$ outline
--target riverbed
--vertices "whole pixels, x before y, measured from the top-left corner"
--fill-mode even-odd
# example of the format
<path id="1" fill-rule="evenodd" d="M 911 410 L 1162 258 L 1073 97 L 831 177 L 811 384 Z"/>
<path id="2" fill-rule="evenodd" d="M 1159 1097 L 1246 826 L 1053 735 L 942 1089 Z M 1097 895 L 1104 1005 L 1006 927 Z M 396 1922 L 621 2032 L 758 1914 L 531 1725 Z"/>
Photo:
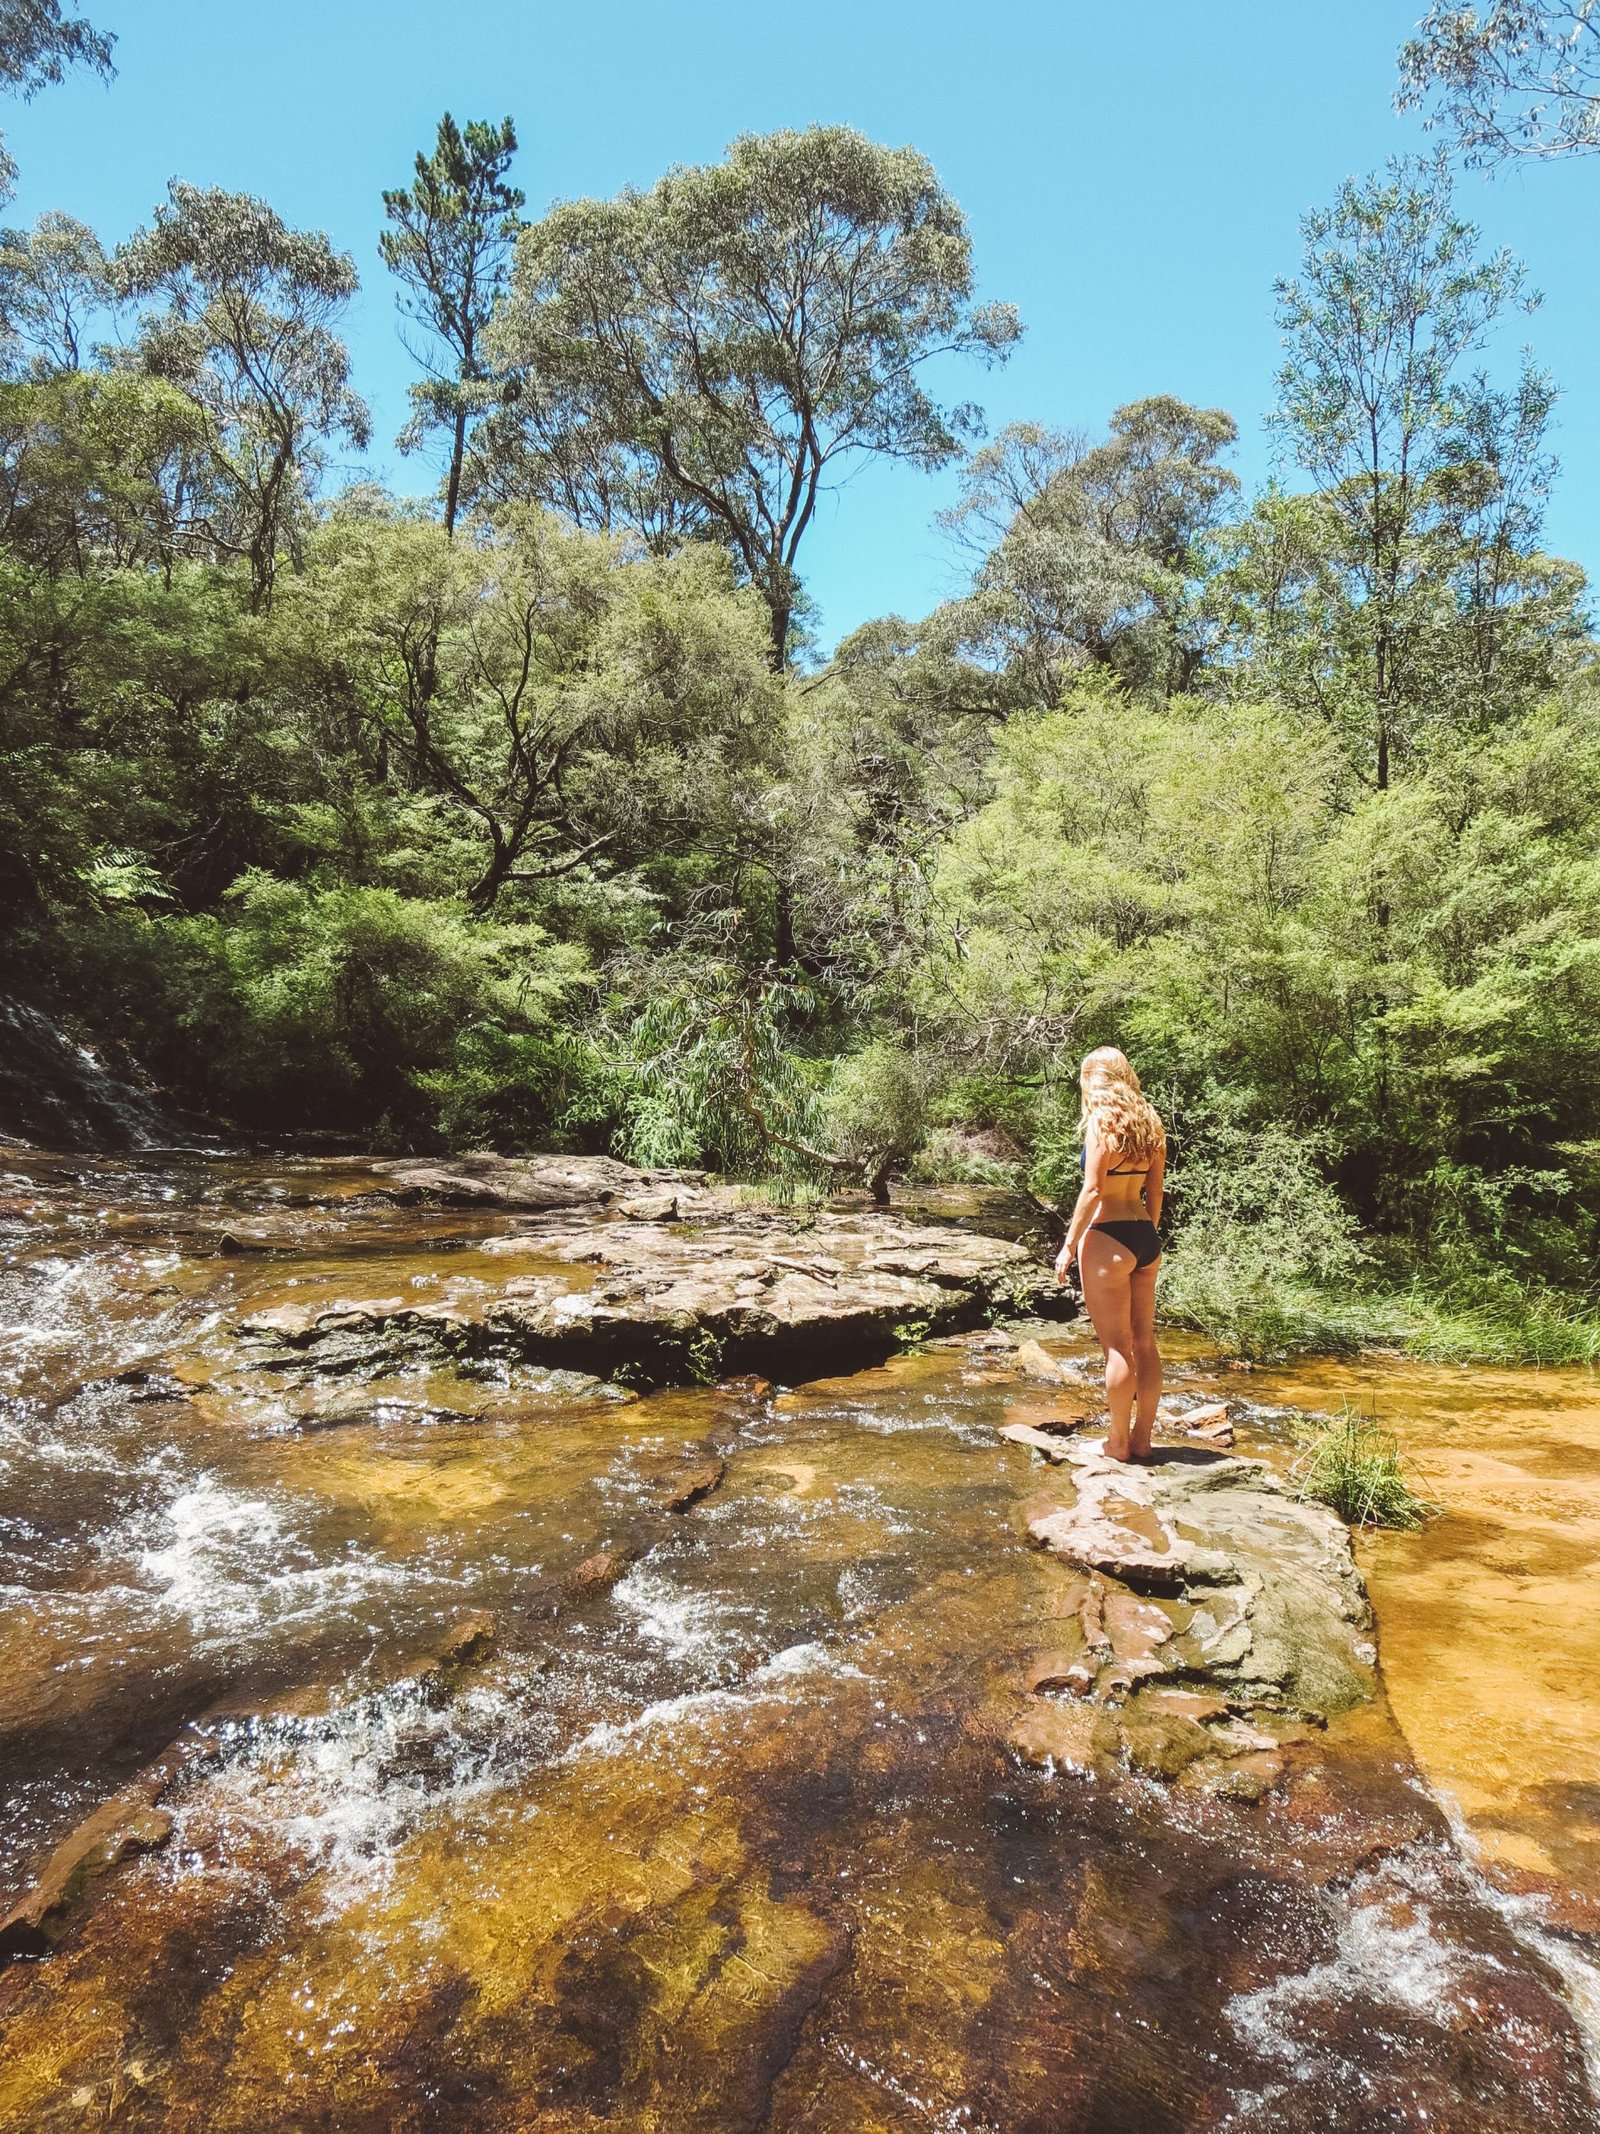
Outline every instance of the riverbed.
<path id="1" fill-rule="evenodd" d="M 1033 1334 L 1070 1367 L 1089 1347 L 1077 1328 L 954 1337 L 845 1377 L 783 1387 L 751 1377 L 651 1392 L 495 1357 L 403 1358 L 384 1371 L 264 1365 L 238 1329 L 285 1306 L 381 1294 L 463 1306 L 545 1265 L 482 1210 L 393 1204 L 366 1164 L 6 1156 L 0 1507 L 7 1547 L 0 1713 L 8 1802 L 0 1885 L 9 1904 L 85 1818 L 167 1758 L 158 1816 L 52 1940 L 0 1973 L 0 2128 L 979 2129 L 1127 2134 L 1184 2129 L 1593 2129 L 1600 2026 L 1591 1960 L 1600 1944 L 1600 1691 L 1585 1583 L 1600 1533 L 1600 1390 L 1583 1374 L 1425 1371 L 1387 1361 L 1240 1374 L 1178 1343 L 1176 1390 L 1231 1399 L 1243 1449 L 1285 1465 L 1297 1412 L 1358 1400 L 1396 1429 L 1446 1513 L 1420 1534 L 1363 1541 L 1384 1689 L 1295 1748 L 1291 1782 L 1244 1801 L 1130 1772 L 1090 1780 L 1018 1757 L 1008 1731 L 1033 1657 L 1059 1635 L 1064 1573 L 1025 1537 L 1046 1473 L 999 1429 L 1056 1416 L 1064 1396 L 1019 1367 L 1016 1341 Z"/>

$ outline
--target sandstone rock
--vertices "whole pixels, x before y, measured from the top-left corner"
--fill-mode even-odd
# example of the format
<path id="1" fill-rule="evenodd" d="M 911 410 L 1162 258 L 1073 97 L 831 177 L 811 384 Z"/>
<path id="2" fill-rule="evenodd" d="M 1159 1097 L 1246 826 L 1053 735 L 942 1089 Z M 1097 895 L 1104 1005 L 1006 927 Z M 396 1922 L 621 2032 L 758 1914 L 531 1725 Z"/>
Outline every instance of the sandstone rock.
<path id="1" fill-rule="evenodd" d="M 1073 1374 L 1060 1362 L 1049 1354 L 1038 1341 L 1030 1339 L 1017 1344 L 1014 1361 L 1017 1368 L 1024 1376 L 1049 1383 L 1063 1384 L 1072 1382 Z"/>
<path id="2" fill-rule="evenodd" d="M 1015 1423 L 1001 1426 L 999 1435 L 1007 1441 L 1028 1446 L 1053 1462 L 1062 1463 L 1068 1459 L 1073 1443 L 1069 1438 L 1057 1436 L 1026 1424 Z"/>
<path id="3" fill-rule="evenodd" d="M 434 1657 L 441 1666 L 458 1667 L 484 1659 L 494 1648 L 497 1635 L 497 1620 L 493 1610 L 479 1609 L 465 1614 L 452 1624 Z"/>
<path id="4" fill-rule="evenodd" d="M 1014 1718 L 1009 1734 L 1010 1744 L 1025 1765 L 1048 1766 L 1088 1778 L 1107 1774 L 1120 1745 L 1116 1723 L 1103 1711 L 1084 1703 L 1062 1704 L 1038 1701 Z"/>
<path id="5" fill-rule="evenodd" d="M 1092 1687 L 1096 1670 L 1087 1663 L 1085 1653 L 1080 1651 L 1055 1650 L 1039 1653 L 1030 1665 L 1027 1677 L 1027 1689 L 1033 1694 L 1066 1692 L 1077 1695 L 1086 1694 L 1088 1688 Z"/>
<path id="6" fill-rule="evenodd" d="M 1539 1923 L 1555 1933 L 1600 1945 L 1600 1897 L 1570 1888 L 1555 1875 L 1491 1857 L 1481 1862 L 1481 1871 L 1487 1881 L 1506 1894 L 1533 1900 Z"/>
<path id="7" fill-rule="evenodd" d="M 666 1508 L 672 1513 L 683 1513 L 712 1493 L 721 1484 L 726 1472 L 726 1461 L 720 1457 L 715 1457 L 696 1466 L 681 1478 L 666 1500 Z"/>
<path id="8" fill-rule="evenodd" d="M 1078 1492 L 1075 1506 L 1057 1508 L 1029 1523 L 1029 1537 L 1083 1569 L 1110 1574 L 1141 1590 L 1174 1593 L 1181 1591 L 1192 1547 L 1155 1507 L 1147 1472 L 1105 1459 L 1097 1447 L 1073 1446 L 1067 1459 L 1077 1472 Z"/>
<path id="9" fill-rule="evenodd" d="M 652 1384 L 754 1371 L 794 1381 L 881 1360 L 900 1346 L 908 1326 L 934 1332 L 974 1324 L 1013 1305 L 1017 1293 L 1043 1287 L 1047 1274 L 1016 1244 L 864 1214 L 819 1216 L 803 1251 L 789 1243 L 776 1216 L 678 1228 L 622 1222 L 550 1239 L 553 1255 L 596 1264 L 604 1271 L 591 1289 L 500 1299 L 484 1316 L 487 1337 L 528 1358 L 612 1374 L 622 1366 Z"/>
<path id="10" fill-rule="evenodd" d="M 643 1222 L 672 1222 L 677 1220 L 679 1212 L 678 1195 L 669 1191 L 655 1194 L 646 1194 L 620 1200 L 617 1204 L 617 1212 L 626 1219 Z"/>
<path id="11" fill-rule="evenodd" d="M 544 1210 L 602 1207 L 626 1195 L 649 1191 L 661 1177 L 604 1157 L 533 1156 L 515 1159 L 481 1152 L 436 1162 L 425 1159 L 397 1159 L 374 1164 L 375 1172 L 393 1179 L 392 1197 L 403 1202 L 426 1201 Z"/>
<path id="12" fill-rule="evenodd" d="M 1108 1592 L 1103 1603 L 1104 1621 L 1114 1655 L 1120 1663 L 1141 1663 L 1149 1659 L 1174 1636 L 1174 1624 L 1160 1608 L 1129 1593 Z"/>
<path id="13" fill-rule="evenodd" d="M 1249 1804 L 1261 1801 L 1283 1776 L 1284 1760 L 1280 1754 L 1263 1752 L 1230 1758 L 1217 1757 L 1195 1762 L 1183 1775 L 1185 1780 L 1213 1797 Z"/>
<path id="14" fill-rule="evenodd" d="M 1110 1462 L 1095 1445 L 1076 1445 L 1067 1454 L 1078 1485 L 1076 1504 L 1042 1508 L 1028 1522 L 1031 1538 L 1077 1565 L 1146 1592 L 1166 1593 L 1185 1603 L 1173 1618 L 1128 1594 L 1108 1591 L 1102 1612 L 1115 1657 L 1100 1686 L 1107 1693 L 1168 1672 L 1224 1696 L 1233 1708 L 1262 1707 L 1324 1718 L 1373 1694 L 1373 1654 L 1365 1634 L 1371 1616 L 1344 1525 L 1323 1506 L 1298 1500 L 1261 1464 L 1194 1449 L 1170 1452 L 1143 1466 Z M 1238 1735 L 1234 1748 L 1254 1751 L 1267 1737 Z"/>
<path id="15" fill-rule="evenodd" d="M 33 1888 L 0 1923 L 0 1958 L 43 1955 L 63 1937 L 95 1884 L 129 1858 L 164 1845 L 175 1826 L 171 1815 L 153 1803 L 168 1775 L 163 1770 L 159 1778 L 125 1788 L 91 1814 L 54 1850 Z"/>
<path id="16" fill-rule="evenodd" d="M 965 1330 L 1025 1304 L 1036 1310 L 1066 1311 L 1047 1272 L 1022 1244 L 946 1228 L 916 1225 L 870 1211 L 818 1214 L 798 1236 L 793 1218 L 779 1211 L 743 1209 L 683 1224 L 554 1213 L 534 1231 L 493 1242 L 594 1272 L 568 1281 L 558 1274 L 514 1275 L 487 1297 L 432 1305 L 394 1297 L 283 1305 L 242 1320 L 241 1331 L 279 1353 L 262 1359 L 289 1371 L 366 1370 L 437 1350 L 504 1357 L 648 1385 L 715 1380 L 754 1371 L 795 1382 L 881 1361 L 904 1345 L 908 1335 Z"/>
<path id="17" fill-rule="evenodd" d="M 1177 1713 L 1201 1724 L 1227 1715 L 1231 1708 L 1226 1698 L 1213 1693 L 1163 1686 L 1147 1688 L 1142 1694 L 1141 1703 L 1162 1711 Z"/>
<path id="18" fill-rule="evenodd" d="M 1144 1774 L 1171 1780 L 1192 1764 L 1216 1752 L 1212 1737 L 1205 1727 L 1183 1713 L 1160 1707 L 1141 1699 L 1126 1708 L 1117 1725 L 1121 1750 L 1131 1768 Z"/>

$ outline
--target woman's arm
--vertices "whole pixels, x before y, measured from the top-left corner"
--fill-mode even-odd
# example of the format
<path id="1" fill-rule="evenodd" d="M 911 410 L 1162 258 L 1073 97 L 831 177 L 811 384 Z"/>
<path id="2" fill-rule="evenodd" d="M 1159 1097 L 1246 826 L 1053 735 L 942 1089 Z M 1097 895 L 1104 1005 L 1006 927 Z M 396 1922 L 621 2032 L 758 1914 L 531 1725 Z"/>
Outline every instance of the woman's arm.
<path id="1" fill-rule="evenodd" d="M 1151 1221 L 1158 1224 L 1163 1206 L 1166 1151 L 1164 1143 L 1157 1150 L 1151 1162 L 1145 1181 L 1144 1194 Z"/>
<path id="2" fill-rule="evenodd" d="M 1065 1282 L 1070 1265 L 1102 1199 L 1111 1152 L 1092 1124 L 1087 1131 L 1085 1146 L 1084 1179 L 1068 1224 L 1066 1238 L 1055 1263 L 1058 1282 Z"/>

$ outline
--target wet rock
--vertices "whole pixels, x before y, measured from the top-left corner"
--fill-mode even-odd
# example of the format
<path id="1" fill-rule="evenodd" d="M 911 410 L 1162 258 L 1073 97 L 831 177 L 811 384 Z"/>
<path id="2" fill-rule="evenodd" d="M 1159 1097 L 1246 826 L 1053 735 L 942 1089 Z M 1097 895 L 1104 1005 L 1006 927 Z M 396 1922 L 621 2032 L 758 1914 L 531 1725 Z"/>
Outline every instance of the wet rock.
<path id="1" fill-rule="evenodd" d="M 1214 1756 L 1197 1761 L 1184 1772 L 1184 1779 L 1209 1796 L 1249 1805 L 1261 1801 L 1282 1779 L 1285 1759 L 1276 1752 L 1260 1752 L 1228 1758 Z"/>
<path id="2" fill-rule="evenodd" d="M 1111 1462 L 1093 1445 L 1072 1447 L 1068 1459 L 1078 1484 L 1076 1504 L 1039 1509 L 1029 1521 L 1030 1538 L 1076 1565 L 1143 1592 L 1169 1594 L 1185 1604 L 1175 1619 L 1129 1593 L 1109 1588 L 1102 1610 L 1116 1665 L 1103 1687 L 1109 1690 L 1167 1674 L 1224 1697 L 1235 1708 L 1255 1706 L 1325 1717 L 1367 1699 L 1375 1687 L 1369 1609 L 1344 1525 L 1326 1507 L 1298 1500 L 1259 1463 L 1196 1450 L 1169 1453 L 1144 1466 Z M 1240 1737 L 1235 1750 L 1260 1745 Z"/>
<path id="3" fill-rule="evenodd" d="M 1149 1688 L 1143 1693 L 1142 1702 L 1148 1706 L 1162 1711 L 1178 1713 L 1199 1723 L 1226 1717 L 1231 1709 L 1229 1701 L 1221 1695 L 1199 1691 L 1163 1686 Z"/>
<path id="4" fill-rule="evenodd" d="M 666 1499 L 666 1508 L 672 1513 L 683 1513 L 712 1493 L 724 1479 L 727 1463 L 722 1457 L 715 1457 L 696 1466 L 683 1476 Z"/>
<path id="5" fill-rule="evenodd" d="M 54 1850 L 33 1888 L 0 1923 L 0 1958 L 41 1956 L 60 1941 L 90 1897 L 94 1885 L 131 1858 L 164 1845 L 174 1829 L 173 1817 L 154 1803 L 168 1776 L 164 1769 L 158 1776 L 125 1788 L 88 1817 Z"/>
<path id="6" fill-rule="evenodd" d="M 131 1368 L 116 1374 L 111 1382 L 129 1390 L 129 1398 L 136 1403 L 162 1403 L 192 1398 L 197 1389 L 172 1374 L 143 1368 Z"/>
<path id="7" fill-rule="evenodd" d="M 1088 1663 L 1083 1650 L 1072 1651 L 1058 1649 L 1040 1653 L 1030 1664 L 1027 1677 L 1027 1687 L 1031 1694 L 1066 1693 L 1082 1696 L 1093 1686 L 1096 1669 Z"/>
<path id="8" fill-rule="evenodd" d="M 265 1235 L 237 1229 L 225 1229 L 216 1236 L 214 1251 L 218 1257 L 240 1257 L 258 1255 L 290 1254 L 296 1250 L 295 1240 L 281 1235 Z"/>
<path id="9" fill-rule="evenodd" d="M 1059 1704 L 1040 1701 L 1017 1715 L 1009 1730 L 1009 1744 L 1025 1765 L 1052 1768 L 1084 1777 L 1103 1777 L 1110 1771 L 1121 1746 L 1116 1722 L 1104 1711 L 1083 1703 Z"/>
<path id="10" fill-rule="evenodd" d="M 1541 1925 L 1553 1932 L 1585 1942 L 1600 1944 L 1600 1897 L 1568 1887 L 1554 1874 L 1491 1858 L 1484 1861 L 1480 1867 L 1486 1881 L 1506 1895 L 1533 1900 L 1533 1908 Z"/>
<path id="11" fill-rule="evenodd" d="M 1117 1725 L 1120 1748 L 1130 1767 L 1144 1775 L 1171 1780 L 1191 1765 L 1215 1753 L 1215 1743 L 1206 1728 L 1185 1714 L 1142 1700 L 1128 1707 Z"/>
<path id="12" fill-rule="evenodd" d="M 1070 1438 L 1056 1435 L 1026 1424 L 1014 1423 L 1002 1426 L 999 1434 L 1008 1441 L 1028 1446 L 1053 1462 L 1064 1463 L 1068 1458 L 1073 1445 Z"/>
<path id="13" fill-rule="evenodd" d="M 468 1612 L 453 1623 L 434 1656 L 438 1665 L 445 1667 L 458 1667 L 484 1659 L 494 1649 L 497 1633 L 497 1619 L 492 1610 L 479 1609 Z"/>
<path id="14" fill-rule="evenodd" d="M 1107 1476 L 1080 1473 L 1078 1504 L 1049 1511 L 1029 1522 L 1029 1537 L 1080 1568 L 1116 1576 L 1139 1591 L 1180 1593 L 1193 1550 L 1168 1521 L 1152 1513 L 1148 1497 L 1137 1496 L 1116 1485 L 1119 1463 L 1104 1463 L 1115 1471 Z"/>
<path id="15" fill-rule="evenodd" d="M 1065 1384 L 1074 1382 L 1076 1374 L 1063 1363 L 1049 1354 L 1037 1340 L 1027 1339 L 1017 1345 L 1013 1359 L 1016 1367 L 1025 1377 L 1048 1383 Z"/>

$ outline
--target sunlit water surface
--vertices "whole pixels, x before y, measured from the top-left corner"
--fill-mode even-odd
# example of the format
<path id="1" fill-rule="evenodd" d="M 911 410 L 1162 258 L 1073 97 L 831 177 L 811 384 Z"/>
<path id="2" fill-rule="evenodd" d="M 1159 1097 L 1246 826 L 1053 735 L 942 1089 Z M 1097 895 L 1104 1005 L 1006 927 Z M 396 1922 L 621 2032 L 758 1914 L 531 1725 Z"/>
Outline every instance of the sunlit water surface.
<path id="1" fill-rule="evenodd" d="M 1600 1896 L 1600 1697 L 1588 1578 L 1600 1522 L 1600 1402 L 1587 1379 L 1360 1367 L 1239 1378 L 1253 1449 L 1288 1457 L 1288 1410 L 1373 1398 L 1422 1459 L 1449 1515 L 1421 1535 L 1366 1544 L 1390 1703 L 1335 1724 L 1286 1790 L 1251 1808 L 1126 1777 L 1102 1785 L 1022 1767 L 1005 1742 L 1029 1655 L 1050 1644 L 1071 1574 L 1023 1545 L 1024 1507 L 1053 1482 L 994 1429 L 1053 1407 L 999 1355 L 949 1347 L 787 1393 L 748 1384 L 632 1399 L 544 1372 L 401 1362 L 389 1376 L 316 1380 L 259 1369 L 236 1322 L 277 1303 L 471 1294 L 541 1265 L 535 1244 L 486 1253 L 493 1215 L 384 1206 L 362 1165 L 7 1158 L 0 1395 L 0 1739 L 9 1796 L 0 1878 L 14 1895 L 73 1824 L 176 1739 L 205 1752 L 171 1797 L 173 1839 L 118 1874 L 58 1951 L 0 1974 L 0 2127 L 985 2130 L 1593 2129 L 1586 2063 L 1600 2029 L 1583 1921 L 1552 1924 L 1549 1887 Z M 444 1681 L 425 1666 L 466 1617 L 493 1611 L 494 1650 Z M 681 1483 L 721 1458 L 721 1486 L 676 1512 Z"/>

